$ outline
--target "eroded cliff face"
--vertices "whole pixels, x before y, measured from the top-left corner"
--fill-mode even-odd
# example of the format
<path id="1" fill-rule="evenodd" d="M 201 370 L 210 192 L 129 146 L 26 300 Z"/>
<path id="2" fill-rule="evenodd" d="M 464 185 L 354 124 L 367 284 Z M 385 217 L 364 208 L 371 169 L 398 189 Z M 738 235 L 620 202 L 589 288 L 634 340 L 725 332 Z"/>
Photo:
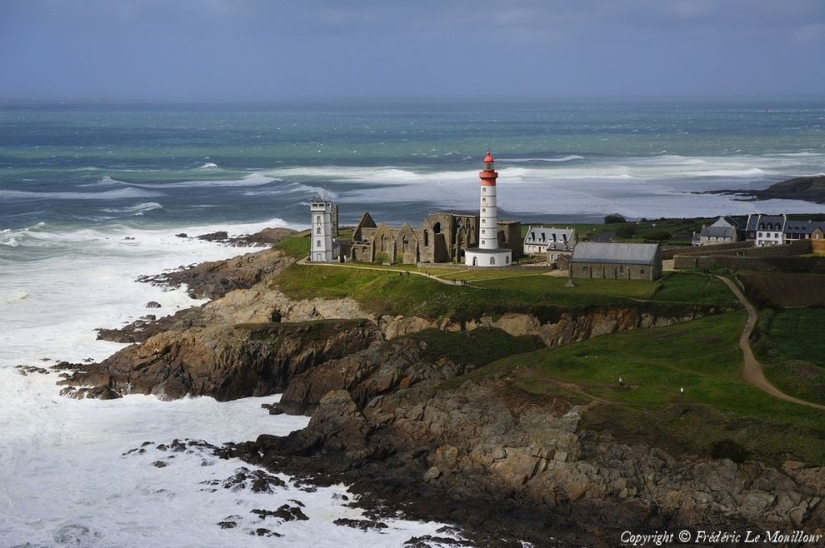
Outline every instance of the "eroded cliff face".
<path id="1" fill-rule="evenodd" d="M 547 347 L 554 347 L 588 339 L 597 336 L 642 328 L 659 327 L 696 319 L 723 311 L 715 307 L 695 306 L 686 306 L 671 310 L 658 310 L 652 307 L 640 306 L 593 307 L 585 310 L 560 313 L 558 321 L 542 323 L 535 315 L 519 313 L 506 313 L 496 319 L 489 315 L 467 322 L 453 322 L 449 318 L 438 321 L 429 321 L 420 317 L 383 316 L 378 319 L 378 324 L 387 339 L 397 338 L 426 329 L 438 329 L 446 331 L 470 331 L 480 328 L 498 328 L 514 336 L 538 336 Z"/>
<path id="2" fill-rule="evenodd" d="M 297 324 L 262 323 L 242 324 L 229 328 L 225 324 L 164 332 L 151 337 L 142 344 L 129 346 L 98 364 L 79 365 L 60 383 L 68 386 L 64 394 L 82 397 L 93 387 L 91 395 L 109 397 L 131 393 L 152 394 L 171 399 L 192 395 L 209 395 L 221 401 L 282 392 L 292 378 L 314 365 L 353 354 L 380 340 L 380 333 L 371 322 L 360 320 L 340 320 Z"/>
<path id="3" fill-rule="evenodd" d="M 331 390 L 321 400 L 307 428 L 282 439 L 263 435 L 256 442 L 237 446 L 235 453 L 256 463 L 334 481 L 354 481 L 390 506 L 396 504 L 425 519 L 441 514 L 469 524 L 483 545 L 506 545 L 519 539 L 544 545 L 556 538 L 578 546 L 619 546 L 622 531 L 647 532 L 693 528 L 734 531 L 799 530 L 817 534 L 825 529 L 825 469 L 789 463 L 780 470 L 759 463 L 672 456 L 660 449 L 620 443 L 607 434 L 580 430 L 580 420 L 590 409 L 536 397 L 516 389 L 508 379 L 465 382 L 460 388 L 448 389 L 424 382 L 416 387 L 374 397 L 364 406 L 357 404 L 348 390 Z"/>

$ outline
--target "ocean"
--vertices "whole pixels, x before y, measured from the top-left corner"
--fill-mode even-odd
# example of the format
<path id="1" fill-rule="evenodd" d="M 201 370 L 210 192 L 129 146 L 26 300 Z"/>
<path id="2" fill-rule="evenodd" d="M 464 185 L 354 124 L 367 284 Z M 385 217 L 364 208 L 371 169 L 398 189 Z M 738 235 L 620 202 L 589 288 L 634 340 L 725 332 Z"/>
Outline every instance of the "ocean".
<path id="1" fill-rule="evenodd" d="M 648 102 L 464 102 L 249 105 L 163 105 L 0 103 L 0 546 L 401 546 L 409 537 L 435 533 L 443 524 L 393 520 L 387 530 L 366 532 L 332 524 L 339 517 L 358 519 L 360 512 L 347 505 L 346 485 L 310 492 L 291 482 L 271 495 L 211 486 L 232 476 L 244 463 L 216 459 L 198 444 L 173 455 L 157 447 L 187 439 L 216 444 L 253 439 L 262 433 L 285 433 L 307 424 L 306 417 L 269 416 L 260 406 L 278 397 L 219 403 L 204 397 L 168 402 L 138 395 L 110 401 L 61 398 L 56 374 L 24 373 L 17 366 L 47 367 L 59 361 L 102 360 L 122 346 L 95 340 L 95 328 L 119 326 L 145 315 L 148 300 L 162 304 L 153 314 L 168 314 L 197 303 L 184 294 L 136 282 L 137 277 L 250 251 L 175 235 L 193 236 L 223 229 L 236 236 L 270 226 L 307 228 L 309 197 L 325 193 L 339 203 L 341 223 L 354 224 L 366 210 L 379 222 L 418 224 L 433 209 L 473 210 L 477 206 L 478 170 L 488 148 L 497 160 L 499 217 L 546 223 L 600 222 L 606 214 L 619 213 L 630 219 L 756 213 L 823 213 L 825 206 L 789 200 L 754 201 L 702 192 L 723 189 L 760 189 L 785 178 L 825 173 L 825 101 L 660 101 Z M 279 523 L 252 515 L 252 509 L 274 509 L 297 500 L 310 520 Z M 251 534 L 263 526 L 284 536 L 261 538 Z M 229 520 L 238 526 L 224 529 L 217 524 Z"/>

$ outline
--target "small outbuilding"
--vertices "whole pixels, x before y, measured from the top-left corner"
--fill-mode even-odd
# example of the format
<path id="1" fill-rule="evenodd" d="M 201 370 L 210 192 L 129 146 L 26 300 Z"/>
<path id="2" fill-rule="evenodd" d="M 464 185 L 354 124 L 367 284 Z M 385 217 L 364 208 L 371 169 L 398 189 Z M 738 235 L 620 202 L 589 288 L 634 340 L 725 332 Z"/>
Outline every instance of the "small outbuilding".
<path id="1" fill-rule="evenodd" d="M 570 262 L 570 274 L 572 278 L 615 279 L 638 280 L 654 280 L 660 278 L 662 271 L 662 263 L 659 244 L 615 243 L 581 242 L 575 246 Z"/>

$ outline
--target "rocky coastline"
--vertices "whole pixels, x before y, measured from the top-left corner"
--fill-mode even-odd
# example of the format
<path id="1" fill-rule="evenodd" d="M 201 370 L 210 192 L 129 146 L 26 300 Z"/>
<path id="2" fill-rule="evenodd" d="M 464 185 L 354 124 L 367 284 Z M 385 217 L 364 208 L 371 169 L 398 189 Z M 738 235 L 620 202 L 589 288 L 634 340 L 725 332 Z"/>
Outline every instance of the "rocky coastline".
<path id="1" fill-rule="evenodd" d="M 546 324 L 527 314 L 508 314 L 461 323 L 412 317 L 374 317 L 350 299 L 293 301 L 272 287 L 268 280 L 294 261 L 271 248 L 228 260 L 196 266 L 144 280 L 169 285 L 186 284 L 192 296 L 211 298 L 210 302 L 159 320 L 143 319 L 123 329 L 99 331 L 102 338 L 134 343 L 100 363 L 60 364 L 66 396 L 113 398 L 129 393 L 154 394 L 167 399 L 204 394 L 223 400 L 283 392 L 281 400 L 271 413 L 312 414 L 308 427 L 282 438 L 263 433 L 257 439 L 215 450 L 220 454 L 323 484 L 348 483 L 377 522 L 399 511 L 412 518 L 455 523 L 474 546 L 522 546 L 522 540 L 537 546 L 617 546 L 624 531 L 638 534 L 680 530 L 761 531 L 765 530 L 821 532 L 825 529 L 825 469 L 790 461 L 776 468 L 758 462 L 703 458 L 637 443 L 607 429 L 592 428 L 588 417 L 609 403 L 541 397 L 519 389 L 510 375 L 468 375 L 485 364 L 433 353 L 426 341 L 413 335 L 431 330 L 471 339 L 489 329 L 532 340 L 537 347 L 552 347 L 608 333 L 678 323 L 716 312 L 705 308 L 682 309 L 668 313 L 637 307 L 601 307 L 577 314 L 566 313 Z M 424 538 L 416 546 L 431 545 Z"/>
<path id="2" fill-rule="evenodd" d="M 768 188 L 760 190 L 751 190 L 747 189 L 710 191 L 714 194 L 733 195 L 759 200 L 783 199 L 804 201 L 821 204 L 825 203 L 825 175 L 816 175 L 793 178 L 772 184 Z"/>

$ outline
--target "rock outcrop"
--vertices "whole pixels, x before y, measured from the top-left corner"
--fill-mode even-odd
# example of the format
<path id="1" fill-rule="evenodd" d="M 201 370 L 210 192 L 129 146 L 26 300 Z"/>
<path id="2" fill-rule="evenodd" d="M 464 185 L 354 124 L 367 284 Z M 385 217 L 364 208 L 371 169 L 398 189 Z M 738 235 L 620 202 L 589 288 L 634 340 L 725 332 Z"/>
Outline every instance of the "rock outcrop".
<path id="1" fill-rule="evenodd" d="M 589 411 L 562 401 L 537 397 L 518 390 L 506 379 L 466 382 L 454 390 L 428 383 L 376 397 L 360 406 L 348 390 L 332 390 L 323 396 L 307 428 L 283 438 L 261 435 L 257 441 L 234 446 L 233 453 L 254 463 L 296 474 L 310 474 L 318 481 L 355 483 L 357 490 L 371 493 L 382 504 L 422 518 L 452 521 L 469 530 L 472 538 L 483 546 L 511 546 L 522 540 L 549 547 L 560 540 L 579 546 L 617 546 L 623 531 L 640 533 L 667 530 L 694 529 L 733 531 L 792 530 L 801 528 L 814 534 L 825 529 L 825 469 L 790 463 L 780 470 L 755 462 L 735 463 L 727 459 L 711 460 L 682 455 L 675 457 L 659 449 L 620 443 L 607 434 L 580 429 L 580 418 Z"/>
<path id="2" fill-rule="evenodd" d="M 745 196 L 760 200 L 782 199 L 806 201 L 816 203 L 825 203 L 825 175 L 798 177 L 772 184 L 768 188 L 760 190 L 745 189 L 741 190 L 728 190 L 710 191 L 710 193 L 719 194 Z"/>
<path id="3" fill-rule="evenodd" d="M 353 354 L 368 347 L 382 337 L 372 322 L 360 320 L 340 320 L 294 324 L 262 323 L 242 324 L 229 328 L 224 324 L 160 333 L 149 338 L 143 344 L 129 346 L 98 364 L 78 365 L 73 372 L 59 383 L 73 387 L 101 386 L 120 394 L 136 393 L 153 394 L 166 398 L 174 399 L 189 395 L 209 395 L 221 401 L 282 392 L 290 380 L 311 366 Z M 75 392 L 70 388 L 65 392 L 70 395 Z"/>
<path id="4" fill-rule="evenodd" d="M 268 277 L 282 270 L 294 262 L 294 258 L 284 255 L 280 250 L 268 249 L 224 260 L 207 262 L 156 275 L 140 277 L 139 281 L 167 287 L 180 287 L 185 285 L 190 296 L 199 299 L 203 298 L 214 299 L 222 297 L 230 291 L 237 289 L 248 289 Z"/>

